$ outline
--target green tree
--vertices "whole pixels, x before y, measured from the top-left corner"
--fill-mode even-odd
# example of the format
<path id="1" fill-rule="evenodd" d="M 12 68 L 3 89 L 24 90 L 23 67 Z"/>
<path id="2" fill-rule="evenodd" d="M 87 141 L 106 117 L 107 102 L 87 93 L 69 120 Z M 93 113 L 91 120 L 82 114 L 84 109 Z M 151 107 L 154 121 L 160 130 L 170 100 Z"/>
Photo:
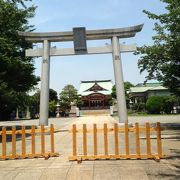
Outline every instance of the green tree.
<path id="1" fill-rule="evenodd" d="M 154 114 L 159 114 L 161 112 L 168 114 L 170 114 L 172 111 L 174 106 L 178 99 L 178 97 L 174 96 L 152 96 L 150 97 L 149 97 L 146 103 L 146 108 L 149 113 Z"/>
<path id="2" fill-rule="evenodd" d="M 127 107 L 129 107 L 129 99 L 128 92 L 130 88 L 134 86 L 131 82 L 127 81 L 125 83 L 124 81 L 124 86 L 126 101 Z M 115 98 L 116 100 L 116 89 L 115 84 L 112 89 L 112 93 L 111 94 L 112 98 Z"/>
<path id="3" fill-rule="evenodd" d="M 165 96 L 164 99 L 163 107 L 163 111 L 167 114 L 170 114 L 173 109 L 174 105 L 176 101 L 176 98 L 178 97 L 172 96 Z"/>
<path id="4" fill-rule="evenodd" d="M 49 116 L 54 117 L 55 116 L 56 108 L 56 107 L 58 100 L 57 92 L 55 90 L 51 89 L 49 91 Z"/>
<path id="5" fill-rule="evenodd" d="M 156 31 L 156 35 L 152 37 L 154 43 L 152 46 L 148 45 L 145 45 L 139 48 L 138 49 L 137 54 L 142 54 L 141 58 L 139 59 L 138 66 L 140 68 L 140 72 L 147 71 L 148 73 L 146 80 L 155 79 L 162 82 L 164 86 L 169 88 L 173 92 L 178 95 L 180 95 L 180 75 L 179 71 L 180 67 L 180 14 L 180 0 L 161 0 L 165 5 L 166 10 L 164 14 L 157 15 L 148 11 L 144 10 L 143 12 L 151 19 L 156 20 L 154 30 Z"/>
<path id="6" fill-rule="evenodd" d="M 35 94 L 30 97 L 30 103 L 29 107 L 30 105 L 30 110 L 32 118 L 34 118 L 38 113 L 39 115 L 39 111 L 40 99 L 40 90 L 38 90 Z"/>
<path id="7" fill-rule="evenodd" d="M 50 101 L 49 104 L 49 116 L 51 117 L 55 117 L 56 107 L 57 103 L 54 99 L 53 101 Z"/>
<path id="8" fill-rule="evenodd" d="M 33 74 L 34 70 L 34 66 L 33 63 L 32 58 L 25 58 L 25 49 L 30 48 L 32 45 L 23 38 L 19 37 L 17 31 L 33 31 L 33 26 L 29 25 L 28 19 L 34 16 L 35 8 L 34 6 L 26 7 L 24 3 L 22 3 L 26 1 L 17 0 L 9 1 L 0 0 L 0 68 L 0 112 L 0 119 L 4 119 L 9 118 L 8 116 L 14 107 L 14 100 L 15 98 L 17 103 L 21 98 L 20 94 L 26 93 L 29 90 L 36 84 L 39 79 Z M 18 95 L 15 97 L 16 93 Z"/>
<path id="9" fill-rule="evenodd" d="M 111 94 L 112 98 L 115 98 L 116 100 L 116 88 L 115 84 L 112 88 L 112 93 Z"/>
<path id="10" fill-rule="evenodd" d="M 160 114 L 160 113 L 163 109 L 164 97 L 160 96 L 153 96 L 149 97 L 146 103 L 146 108 L 148 112 L 148 113 L 153 114 Z"/>
<path id="11" fill-rule="evenodd" d="M 58 99 L 57 92 L 55 90 L 51 89 L 49 89 L 49 102 L 54 101 L 57 103 Z"/>
<path id="12" fill-rule="evenodd" d="M 134 86 L 131 82 L 127 81 L 125 82 L 124 83 L 124 88 L 126 97 L 127 95 L 128 90 L 132 87 L 134 87 Z M 111 94 L 113 98 L 116 98 L 116 89 L 115 84 L 112 89 L 112 93 Z"/>
<path id="13" fill-rule="evenodd" d="M 70 109 L 71 103 L 75 103 L 73 104 L 80 106 L 82 103 L 81 98 L 78 96 L 77 91 L 73 85 L 66 85 L 63 89 L 61 93 L 60 94 L 60 106 L 65 109 Z"/>
<path id="14" fill-rule="evenodd" d="M 38 90 L 34 95 L 30 97 L 30 108 L 32 116 L 36 115 L 34 114 L 39 114 L 40 102 L 40 90 Z M 55 113 L 56 105 L 58 100 L 57 93 L 55 90 L 51 89 L 49 89 L 49 112 L 52 116 L 53 113 Z"/>

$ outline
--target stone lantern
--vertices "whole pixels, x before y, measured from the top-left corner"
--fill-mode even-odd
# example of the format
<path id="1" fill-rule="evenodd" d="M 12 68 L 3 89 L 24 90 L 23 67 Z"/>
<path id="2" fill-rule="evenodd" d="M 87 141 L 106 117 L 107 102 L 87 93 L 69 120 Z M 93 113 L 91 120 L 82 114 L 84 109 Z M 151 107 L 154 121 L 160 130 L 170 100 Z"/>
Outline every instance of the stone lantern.
<path id="1" fill-rule="evenodd" d="M 59 114 L 60 110 L 60 106 L 59 103 L 57 103 L 56 108 L 56 117 L 59 118 L 60 116 L 60 112 Z"/>

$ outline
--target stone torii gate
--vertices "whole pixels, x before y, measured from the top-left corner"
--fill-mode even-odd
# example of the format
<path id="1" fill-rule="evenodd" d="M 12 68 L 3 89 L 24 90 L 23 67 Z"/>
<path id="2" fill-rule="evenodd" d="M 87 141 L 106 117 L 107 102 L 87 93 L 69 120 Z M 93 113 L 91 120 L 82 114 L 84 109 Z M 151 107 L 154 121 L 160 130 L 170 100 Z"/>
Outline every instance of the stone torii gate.
<path id="1" fill-rule="evenodd" d="M 121 59 L 120 53 L 127 52 L 133 52 L 137 49 L 135 44 L 129 45 L 119 44 L 119 38 L 126 38 L 135 37 L 136 33 L 142 31 L 143 24 L 139 25 L 130 27 L 113 29 L 93 30 L 85 30 L 85 28 L 73 28 L 73 31 L 65 32 L 52 32 L 44 33 L 22 32 L 18 32 L 20 36 L 24 36 L 27 41 L 31 41 L 33 43 L 43 43 L 43 48 L 34 49 L 30 49 L 26 50 L 26 56 L 33 57 L 42 57 L 41 87 L 40 102 L 40 120 L 39 125 L 48 125 L 48 113 L 49 91 L 49 87 L 50 65 L 50 56 L 59 56 L 76 55 L 85 54 L 83 55 L 92 54 L 103 54 L 112 53 L 115 79 L 116 90 L 118 110 L 119 122 L 122 123 L 128 122 L 125 96 L 123 79 L 123 75 Z M 101 40 L 103 39 L 111 39 L 111 45 L 107 45 L 102 47 L 87 47 L 86 40 Z M 64 41 L 74 41 L 74 48 L 67 48 L 61 49 L 51 48 L 50 42 L 62 42 Z"/>

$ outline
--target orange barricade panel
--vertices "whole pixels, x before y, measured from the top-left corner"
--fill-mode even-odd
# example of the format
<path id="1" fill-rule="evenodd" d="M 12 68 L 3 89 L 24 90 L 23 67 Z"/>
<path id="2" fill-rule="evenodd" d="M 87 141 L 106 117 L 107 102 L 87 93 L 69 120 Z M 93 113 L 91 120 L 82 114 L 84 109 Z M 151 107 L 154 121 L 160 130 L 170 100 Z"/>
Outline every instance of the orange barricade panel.
<path id="1" fill-rule="evenodd" d="M 59 154 L 60 153 L 55 153 L 54 134 L 54 125 L 50 124 L 50 128 L 46 128 L 42 125 L 40 129 L 36 129 L 34 125 L 31 126 L 31 129 L 26 129 L 25 125 L 21 127 L 21 130 L 17 130 L 14 126 L 9 130 L 7 131 L 5 127 L 2 128 L 2 131 L 0 131 L 0 134 L 2 138 L 2 142 L 1 144 L 2 148 L 0 156 L 0 160 L 13 159 L 17 159 L 44 157 L 49 157 L 58 156 Z M 51 148 L 47 150 L 45 148 L 46 139 L 47 137 L 51 140 L 46 143 L 50 142 Z M 36 142 L 36 136 L 39 136 L 40 133 L 41 138 L 41 142 Z M 26 137 L 28 134 L 28 139 L 30 139 L 28 146 L 27 146 Z M 41 147 L 41 151 L 36 150 L 36 147 Z M 8 137 L 10 137 L 9 142 L 6 141 Z M 10 149 L 8 151 L 7 148 L 7 143 Z M 30 150 L 27 148 L 28 147 L 30 147 Z M 37 146 L 37 143 L 41 143 L 39 144 Z M 18 147 L 17 145 L 18 142 Z M 11 153 L 8 152 L 10 151 Z"/>
<path id="2" fill-rule="evenodd" d="M 84 160 L 107 159 L 158 159 L 163 158 L 162 150 L 161 137 L 161 129 L 159 121 L 156 127 L 150 127 L 150 123 L 146 123 L 144 127 L 138 125 L 140 124 L 135 123 L 134 127 L 128 127 L 128 123 L 125 123 L 124 127 L 118 127 L 117 123 L 114 124 L 113 127 L 108 128 L 107 124 L 104 124 L 102 128 L 97 128 L 97 124 L 93 124 L 92 128 L 87 128 L 86 124 L 82 124 L 82 128 L 78 129 L 75 124 L 72 126 L 72 130 L 69 132 L 72 133 L 72 154 L 69 158 L 69 160 Z M 157 152 L 153 152 L 151 144 L 151 133 L 156 133 L 157 139 Z M 82 141 L 78 137 L 78 139 L 83 145 L 77 144 L 77 134 L 82 134 Z M 139 137 L 143 134 L 145 138 Z M 102 135 L 100 140 L 99 135 Z M 80 150 L 82 146 L 82 151 Z M 87 142 L 88 139 L 88 144 Z"/>

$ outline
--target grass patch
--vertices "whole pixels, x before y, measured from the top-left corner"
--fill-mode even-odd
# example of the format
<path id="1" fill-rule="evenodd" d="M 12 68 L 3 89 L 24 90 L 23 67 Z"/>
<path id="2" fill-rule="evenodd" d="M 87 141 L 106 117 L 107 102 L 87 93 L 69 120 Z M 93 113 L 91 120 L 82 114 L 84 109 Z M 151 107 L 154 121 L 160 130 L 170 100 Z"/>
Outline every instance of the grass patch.
<path id="1" fill-rule="evenodd" d="M 130 111 L 132 112 L 128 112 L 128 116 L 138 116 L 142 117 L 145 116 L 143 117 L 150 116 L 173 116 L 171 115 L 175 116 L 180 115 L 180 114 L 149 114 L 146 112 L 134 112 Z M 112 115 L 110 116 L 114 117 L 118 116 L 118 113 L 116 112 Z"/>

